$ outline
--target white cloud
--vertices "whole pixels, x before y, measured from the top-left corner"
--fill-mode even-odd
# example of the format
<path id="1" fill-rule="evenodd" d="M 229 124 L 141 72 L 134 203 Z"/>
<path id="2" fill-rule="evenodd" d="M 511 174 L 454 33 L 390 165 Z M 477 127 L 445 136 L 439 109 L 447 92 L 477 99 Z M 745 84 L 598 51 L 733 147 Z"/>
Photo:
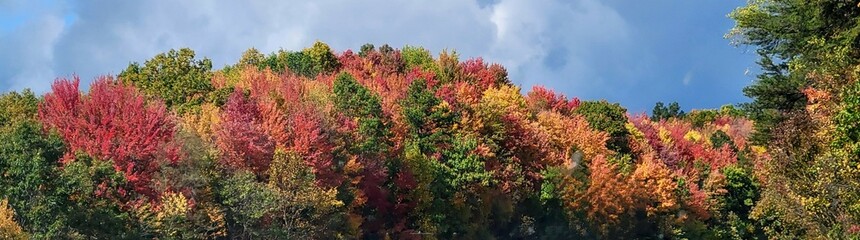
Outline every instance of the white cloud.
<path id="1" fill-rule="evenodd" d="M 498 30 L 493 47 L 487 55 L 491 59 L 503 63 L 509 70 L 513 79 L 517 80 L 526 87 L 535 84 L 542 84 L 558 89 L 563 89 L 576 95 L 596 91 L 608 84 L 600 79 L 594 70 L 599 63 L 593 60 L 603 58 L 609 58 L 629 47 L 627 25 L 624 20 L 616 11 L 596 0 L 564 1 L 540 0 L 505 0 L 494 6 L 491 18 Z M 604 50 L 616 48 L 615 53 Z"/>
<path id="2" fill-rule="evenodd" d="M 40 14 L 31 18 L 28 22 L 16 27 L 15 31 L 0 36 L 0 69 L 0 90 L 7 89 L 16 90 L 26 88 L 31 88 L 37 91 L 47 90 L 51 81 L 55 78 L 53 68 L 53 61 L 55 57 L 53 53 L 53 47 L 59 38 L 64 26 L 64 20 L 55 14 Z"/>
<path id="3" fill-rule="evenodd" d="M 573 89 L 569 94 L 595 90 L 608 83 L 602 81 L 594 70 L 597 64 L 608 61 L 629 46 L 627 24 L 616 11 L 597 0 L 503 0 L 487 2 L 452 0 L 426 1 L 362 1 L 330 0 L 326 1 L 218 2 L 201 0 L 187 1 L 103 1 L 75 1 L 74 7 L 52 12 L 7 36 L 0 36 L 0 64 L 7 66 L 0 70 L 0 88 L 20 89 L 28 86 L 42 92 L 55 77 L 78 73 L 85 81 L 101 74 L 116 74 L 132 61 L 142 62 L 156 54 L 173 48 L 190 47 L 200 55 L 211 58 L 217 67 L 236 61 L 244 50 L 253 46 L 267 53 L 281 48 L 300 49 L 318 39 L 328 43 L 337 50 L 355 49 L 367 42 L 377 44 L 388 43 L 393 46 L 420 45 L 437 52 L 443 49 L 456 49 L 463 58 L 482 56 L 489 61 L 502 63 L 508 68 L 512 79 L 528 88 L 533 84 L 541 84 L 560 89 Z M 75 16 L 73 24 L 64 27 L 63 21 L 69 13 Z"/>
<path id="4" fill-rule="evenodd" d="M 694 72 L 690 71 L 686 73 L 682 80 L 683 86 L 684 84 L 686 86 L 690 84 L 693 78 L 693 73 Z"/>

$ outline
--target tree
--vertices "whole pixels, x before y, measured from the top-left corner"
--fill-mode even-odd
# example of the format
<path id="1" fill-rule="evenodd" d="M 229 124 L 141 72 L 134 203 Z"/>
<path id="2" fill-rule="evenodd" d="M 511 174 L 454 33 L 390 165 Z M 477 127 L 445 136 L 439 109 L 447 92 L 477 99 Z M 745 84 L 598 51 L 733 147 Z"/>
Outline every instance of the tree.
<path id="1" fill-rule="evenodd" d="M 545 88 L 542 86 L 534 86 L 530 92 L 527 95 L 526 99 L 530 109 L 533 112 L 539 112 L 545 110 L 550 110 L 558 112 L 565 115 L 572 113 L 574 109 L 578 108 L 581 102 L 577 97 L 569 100 L 563 95 L 557 94 L 553 91 Z"/>
<path id="2" fill-rule="evenodd" d="M 256 67 L 262 70 L 266 65 L 266 61 L 265 56 L 261 53 L 255 48 L 250 48 L 243 53 L 238 63 L 237 62 L 237 67 L 241 67 L 248 66 Z"/>
<path id="3" fill-rule="evenodd" d="M 187 47 L 179 50 L 171 50 L 166 53 L 161 53 L 146 61 L 142 66 L 138 63 L 132 63 L 123 71 L 118 76 L 121 81 L 135 86 L 148 95 L 160 98 L 170 108 L 185 108 L 198 106 L 203 103 L 213 88 L 210 81 L 212 65 L 211 60 L 204 58 L 199 60 L 195 59 L 195 52 Z"/>
<path id="4" fill-rule="evenodd" d="M 566 117 L 558 113 L 545 111 L 537 114 L 537 123 L 542 127 L 542 131 L 549 135 L 549 147 L 556 148 L 561 155 L 557 156 L 545 156 L 550 159 L 548 162 L 571 167 L 587 164 L 581 160 L 591 159 L 601 155 L 609 154 L 609 150 L 606 147 L 606 143 L 609 138 L 608 133 L 597 131 L 589 127 L 589 123 L 581 116 Z"/>
<path id="5" fill-rule="evenodd" d="M 28 89 L 24 89 L 21 93 L 15 92 L 11 92 L 0 95 L 0 131 L 6 127 L 10 127 L 15 123 L 30 120 L 35 120 L 37 115 L 38 105 L 39 99 L 35 96 L 33 92 Z"/>
<path id="6" fill-rule="evenodd" d="M 223 188 L 218 192 L 228 210 L 230 235 L 245 238 L 280 238 L 287 239 L 324 237 L 332 239 L 338 239 L 347 238 L 344 219 L 343 203 L 336 199 L 337 190 L 320 188 L 315 183 L 314 175 L 298 154 L 279 150 L 274 155 L 271 168 L 267 171 L 269 178 L 267 182 L 258 182 L 254 174 L 246 171 L 238 171 L 223 182 Z"/>
<path id="7" fill-rule="evenodd" d="M 294 152 L 277 151 L 269 173 L 269 185 L 280 196 L 278 200 L 280 204 L 274 215 L 278 226 L 278 234 L 288 239 L 321 237 L 330 238 L 344 238 L 345 228 L 344 203 L 336 199 L 337 190 L 318 187 L 312 170 L 305 162 L 300 155 Z"/>
<path id="8" fill-rule="evenodd" d="M 31 237 L 36 239 L 59 238 L 66 230 L 66 225 L 62 209 L 67 202 L 65 198 L 55 190 L 59 184 L 57 180 L 59 159 L 63 154 L 64 149 L 62 141 L 55 135 L 42 134 L 42 125 L 36 121 L 39 101 L 31 91 L 25 89 L 22 93 L 13 92 L 0 95 L 0 140 L 0 177 L 0 200 L 0 238 L 17 239 L 27 239 Z M 25 232 L 33 235 L 28 237 Z"/>
<path id="9" fill-rule="evenodd" d="M 662 102 L 657 102 L 652 112 L 652 116 L 651 117 L 652 121 L 667 120 L 671 118 L 677 118 L 684 117 L 685 114 L 683 110 L 680 110 L 679 104 L 676 102 L 671 102 L 667 108 Z"/>
<path id="10" fill-rule="evenodd" d="M 71 238 L 91 238 L 95 239 L 112 238 L 122 238 L 126 239 L 139 238 L 145 233 L 141 223 L 137 222 L 132 213 L 133 209 L 148 205 L 148 203 L 126 204 L 128 196 L 123 187 L 129 183 L 122 172 L 117 170 L 112 161 L 93 158 L 85 154 L 77 154 L 74 160 L 64 165 L 59 180 L 62 184 L 59 188 L 63 195 L 68 196 L 70 203 L 65 205 L 70 229 L 63 233 Z"/>
<path id="11" fill-rule="evenodd" d="M 605 160 L 604 156 L 599 156 L 589 161 L 587 174 L 584 179 L 577 176 L 582 168 L 573 171 L 571 175 L 565 176 L 562 182 L 561 195 L 572 224 L 583 224 L 592 228 L 594 232 L 588 235 L 606 236 L 623 235 L 623 232 L 613 232 L 618 228 L 617 224 L 625 218 L 633 204 L 633 189 L 626 182 L 624 176 L 616 172 L 615 168 Z M 575 219 L 576 216 L 584 216 L 586 219 Z"/>
<path id="12" fill-rule="evenodd" d="M 172 163 L 178 160 L 177 150 L 171 142 L 174 136 L 175 124 L 162 103 L 158 101 L 147 102 L 144 97 L 135 88 L 116 81 L 109 77 L 101 77 L 91 85 L 89 94 L 82 96 L 78 89 L 79 80 L 76 76 L 75 80 L 60 79 L 52 84 L 52 91 L 44 96 L 44 102 L 39 105 L 39 119 L 44 123 L 47 130 L 55 130 L 63 139 L 69 150 L 63 160 L 64 165 L 74 160 L 74 153 L 82 152 L 99 159 L 112 162 L 115 168 L 122 172 L 130 185 L 128 189 L 148 197 L 152 200 L 157 199 L 158 193 L 152 190 L 151 177 L 162 162 Z"/>
<path id="13" fill-rule="evenodd" d="M 358 53 L 360 57 L 365 57 L 371 52 L 375 51 L 375 47 L 374 45 L 370 43 L 366 43 L 361 46 L 360 49 L 359 53 Z"/>
<path id="14" fill-rule="evenodd" d="M 580 105 L 574 112 L 585 117 L 591 127 L 597 130 L 606 132 L 610 135 L 610 139 L 606 144 L 609 149 L 621 153 L 628 153 L 630 150 L 628 144 L 628 131 L 626 127 L 627 119 L 626 110 L 617 103 L 611 104 L 604 100 L 602 101 L 583 101 Z"/>
<path id="15" fill-rule="evenodd" d="M 46 135 L 42 133 L 42 126 L 33 120 L 14 123 L 7 131 L 0 131 L 0 137 L 5 140 L 0 143 L 0 175 L 4 176 L 0 182 L 0 197 L 4 198 L 4 205 L 8 199 L 8 205 L 19 213 L 17 217 L 22 227 L 39 239 L 61 237 L 67 230 L 67 225 L 63 209 L 68 207 L 67 197 L 62 194 L 59 190 L 61 183 L 58 179 L 60 173 L 59 160 L 65 150 L 61 139 L 54 135 Z"/>
<path id="16" fill-rule="evenodd" d="M 0 200 L 0 235 L 3 239 L 16 240 L 24 240 L 29 238 L 28 236 L 22 229 L 14 220 L 15 213 L 13 209 L 9 208 L 5 199 Z"/>
<path id="17" fill-rule="evenodd" d="M 428 88 L 425 79 L 417 79 L 408 87 L 406 96 L 401 102 L 403 114 L 406 122 L 410 128 L 410 133 L 417 142 L 419 148 L 422 153 L 429 154 L 437 152 L 436 145 L 447 141 L 451 133 L 448 128 L 455 123 L 456 118 L 456 114 L 451 112 L 450 108 L 433 94 Z"/>
<path id="18" fill-rule="evenodd" d="M 759 64 L 763 70 L 754 84 L 744 89 L 744 93 L 754 101 L 746 106 L 752 118 L 757 124 L 756 143 L 766 143 L 772 137 L 769 129 L 774 129 L 779 123 L 786 120 L 783 114 L 790 111 L 801 110 L 807 99 L 800 91 L 810 84 L 806 74 L 813 72 L 827 72 L 840 69 L 857 63 L 858 55 L 855 30 L 856 21 L 860 14 L 855 4 L 841 1 L 824 0 L 816 1 L 776 0 L 772 1 L 752 1 L 746 6 L 737 9 L 729 15 L 736 20 L 736 25 L 727 36 L 732 38 L 736 44 L 752 45 L 757 47 L 757 52 L 761 57 Z"/>
<path id="19" fill-rule="evenodd" d="M 317 40 L 312 47 L 304 49 L 302 53 L 310 58 L 313 65 L 313 70 L 317 73 L 326 74 L 331 73 L 335 71 L 340 67 L 337 58 L 333 53 L 330 47 L 326 44 Z"/>
<path id="20" fill-rule="evenodd" d="M 246 97 L 243 92 L 236 90 L 225 105 L 221 117 L 221 123 L 218 131 L 216 134 L 216 143 L 222 152 L 222 162 L 232 169 L 244 169 L 249 170 L 259 176 L 263 176 L 266 172 L 274 153 L 274 149 L 275 145 L 272 138 L 268 135 L 262 127 L 262 119 L 260 110 L 256 102 Z"/>
<path id="21" fill-rule="evenodd" d="M 678 193 L 678 184 L 675 179 L 676 177 L 668 167 L 652 156 L 645 156 L 641 162 L 636 165 L 636 167 L 628 181 L 633 186 L 634 192 L 632 197 L 635 204 L 635 210 L 637 214 L 644 215 L 644 219 L 632 218 L 626 221 L 632 221 L 636 226 L 637 231 L 633 233 L 639 236 L 656 236 L 660 234 L 665 234 L 669 235 L 674 234 L 666 230 L 666 225 L 671 225 L 673 222 L 685 220 L 675 217 L 682 203 Z"/>
<path id="22" fill-rule="evenodd" d="M 287 143 L 284 144 L 286 149 L 300 156 L 308 166 L 312 168 L 316 180 L 321 186 L 330 187 L 341 185 L 343 178 L 337 171 L 338 166 L 335 161 L 333 152 L 335 147 L 330 141 L 331 134 L 323 125 L 323 118 L 309 106 L 305 105 L 295 106 L 294 110 L 288 117 L 288 124 L 285 126 L 289 128 Z"/>
<path id="23" fill-rule="evenodd" d="M 313 61 L 309 55 L 302 51 L 290 51 L 280 50 L 275 53 L 270 54 L 265 60 L 265 65 L 274 72 L 281 73 L 288 71 L 295 74 L 309 78 L 315 78 L 319 72 L 319 71 L 315 69 Z"/>
<path id="24" fill-rule="evenodd" d="M 275 210 L 279 207 L 278 198 L 278 193 L 264 183 L 257 182 L 255 174 L 247 171 L 240 170 L 230 176 L 221 183 L 221 188 L 217 191 L 222 203 L 226 206 L 228 221 L 228 235 L 245 239 L 274 237 L 271 232 L 279 229 L 272 229 L 270 225 L 266 224 L 266 218 L 271 217 Z"/>
<path id="25" fill-rule="evenodd" d="M 436 71 L 437 67 L 431 54 L 430 51 L 425 49 L 421 47 L 417 47 L 406 45 L 401 49 L 401 53 L 406 69 L 409 70 L 416 68 L 427 71 Z"/>
<path id="26" fill-rule="evenodd" d="M 762 167 L 758 174 L 764 176 L 762 198 L 753 211 L 753 218 L 768 223 L 765 229 L 769 237 L 775 238 L 793 236 L 808 237 L 825 235 L 830 238 L 848 238 L 857 234 L 857 227 L 860 222 L 860 212 L 852 210 L 860 198 L 856 193 L 860 186 L 855 169 L 858 161 L 856 155 L 851 149 L 857 139 L 840 137 L 851 132 L 854 124 L 853 117 L 857 111 L 853 100 L 856 67 L 860 58 L 856 31 L 860 17 L 860 10 L 853 2 L 824 0 L 816 1 L 776 0 L 772 1 L 753 1 L 731 13 L 737 24 L 730 34 L 738 43 L 755 46 L 761 58 L 759 62 L 763 72 L 755 83 L 745 89 L 745 94 L 753 98 L 753 102 L 744 106 L 752 119 L 757 122 L 753 143 L 770 146 L 767 158 L 758 163 Z"/>
<path id="27" fill-rule="evenodd" d="M 334 83 L 333 90 L 335 95 L 334 104 L 338 109 L 343 111 L 346 116 L 358 119 L 357 126 L 358 142 L 354 144 L 359 152 L 364 152 L 383 153 L 390 145 L 387 141 L 388 127 L 383 120 L 382 111 L 379 99 L 366 88 L 358 83 L 352 76 L 347 73 L 341 73 L 337 77 Z"/>

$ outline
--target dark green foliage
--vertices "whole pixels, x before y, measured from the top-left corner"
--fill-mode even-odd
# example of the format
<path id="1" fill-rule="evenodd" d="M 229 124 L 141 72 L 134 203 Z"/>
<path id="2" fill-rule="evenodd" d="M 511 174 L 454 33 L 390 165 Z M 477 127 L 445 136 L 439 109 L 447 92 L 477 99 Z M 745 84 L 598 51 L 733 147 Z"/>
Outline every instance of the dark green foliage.
<path id="1" fill-rule="evenodd" d="M 224 105 L 226 103 L 230 96 L 235 90 L 233 87 L 224 87 L 226 88 L 221 88 L 213 91 L 208 94 L 206 100 L 204 101 L 211 103 L 215 104 L 215 105 L 220 107 Z"/>
<path id="2" fill-rule="evenodd" d="M 356 150 L 364 152 L 381 152 L 387 149 L 391 145 L 387 142 L 386 138 L 389 133 L 387 124 L 384 121 L 379 98 L 371 93 L 368 89 L 357 82 L 352 76 L 347 73 L 341 73 L 337 77 L 334 83 L 333 89 L 335 97 L 334 101 L 335 107 L 342 111 L 346 116 L 358 119 L 358 133 L 362 140 L 355 144 Z"/>
<path id="3" fill-rule="evenodd" d="M 359 56 L 364 57 L 366 57 L 368 53 L 375 51 L 375 47 L 373 44 L 367 43 L 360 47 Z"/>
<path id="4" fill-rule="evenodd" d="M 606 132 L 610 135 L 610 140 L 606 142 L 608 148 L 619 153 L 629 153 L 628 138 L 629 133 L 626 127 L 627 122 L 626 109 L 622 107 L 617 103 L 611 104 L 604 100 L 599 101 L 584 101 L 575 111 L 575 113 L 584 116 L 592 128 L 598 130 Z"/>
<path id="5" fill-rule="evenodd" d="M 738 167 L 727 167 L 722 169 L 722 173 L 726 176 L 726 187 L 727 193 L 724 199 L 726 205 L 724 209 L 733 212 L 746 219 L 755 203 L 758 201 L 760 194 L 759 185 L 752 175 L 749 170 Z"/>
<path id="6" fill-rule="evenodd" d="M 67 199 L 55 189 L 59 186 L 59 160 L 65 150 L 61 140 L 56 135 L 47 135 L 43 133 L 41 124 L 36 121 L 39 99 L 29 90 L 25 90 L 21 93 L 13 92 L 0 95 L 0 154 L 0 199 L 7 199 L 10 206 L 18 213 L 16 219 L 26 232 L 30 233 L 34 239 L 49 239 L 61 237 L 67 230 L 67 221 L 63 212 Z"/>
<path id="7" fill-rule="evenodd" d="M 753 102 L 745 104 L 744 108 L 746 108 L 751 119 L 756 122 L 756 131 L 751 139 L 758 144 L 764 144 L 772 138 L 771 130 L 779 123 L 785 120 L 783 113 L 801 109 L 806 103 L 806 97 L 800 92 L 807 84 L 804 76 L 788 75 L 787 70 L 787 65 L 774 65 L 771 59 L 767 58 L 762 58 L 759 63 L 762 67 L 764 72 L 758 76 L 758 80 L 754 84 L 747 87 L 744 90 L 745 95 L 753 99 Z"/>
<path id="8" fill-rule="evenodd" d="M 42 125 L 29 120 L 19 122 L 12 122 L 8 129 L 0 131 L 0 165 L 0 198 L 8 199 L 10 204 L 18 214 L 18 221 L 23 228 L 37 239 L 50 239 L 59 237 L 67 231 L 66 227 L 67 221 L 63 215 L 64 209 L 69 206 L 66 197 L 56 191 L 58 185 L 63 183 L 58 180 L 59 174 L 59 160 L 65 150 L 61 140 L 55 136 L 46 136 L 41 132 Z"/>
<path id="9" fill-rule="evenodd" d="M 736 151 L 738 150 L 737 147 L 728 134 L 721 130 L 718 130 L 712 134 L 710 138 L 711 143 L 714 148 L 720 148 L 724 146 L 725 145 L 729 145 L 729 147 Z"/>
<path id="10" fill-rule="evenodd" d="M 758 222 L 750 219 L 750 214 L 753 208 L 760 198 L 760 188 L 759 184 L 752 175 L 751 170 L 735 166 L 729 166 L 721 170 L 725 178 L 725 187 L 726 193 L 718 198 L 721 210 L 714 218 L 714 227 L 711 232 L 715 235 L 714 238 L 727 239 L 761 239 L 766 238 L 762 225 Z"/>
<path id="11" fill-rule="evenodd" d="M 435 198 L 431 213 L 432 218 L 439 228 L 439 237 L 444 238 L 454 238 L 455 236 L 476 237 L 481 234 L 485 234 L 489 227 L 487 217 L 489 209 L 485 208 L 492 204 L 489 199 L 482 198 L 489 190 L 485 188 L 491 186 L 492 173 L 487 171 L 484 167 L 484 160 L 472 152 L 477 145 L 476 140 L 461 136 L 453 138 L 452 149 L 444 151 L 440 162 L 435 162 L 435 179 L 432 187 Z"/>
<path id="12" fill-rule="evenodd" d="M 445 141 L 450 135 L 450 126 L 456 122 L 456 115 L 447 108 L 440 105 L 442 101 L 436 97 L 426 84 L 425 79 L 417 79 L 408 88 L 405 99 L 401 102 L 403 115 L 410 128 L 410 134 L 415 138 L 422 153 L 430 153 L 435 152 L 434 144 Z"/>
<path id="13" fill-rule="evenodd" d="M 686 115 L 686 119 L 695 127 L 703 127 L 706 123 L 710 123 L 714 121 L 719 115 L 719 113 L 713 110 L 694 110 Z"/>
<path id="14" fill-rule="evenodd" d="M 306 77 L 311 78 L 315 77 L 319 72 L 314 69 L 314 64 L 310 56 L 300 51 L 288 51 L 280 50 L 279 52 L 273 53 L 266 58 L 264 63 L 266 67 L 277 73 L 282 73 L 286 71 L 289 71 L 295 74 Z"/>
<path id="15" fill-rule="evenodd" d="M 492 177 L 491 173 L 486 170 L 484 166 L 484 160 L 475 154 L 474 151 L 477 146 L 477 140 L 464 137 L 455 137 L 452 145 L 452 149 L 448 150 L 443 153 L 443 159 L 442 170 L 445 174 L 445 183 L 453 189 L 460 191 L 467 191 L 479 186 L 485 187 L 490 185 Z"/>
<path id="16" fill-rule="evenodd" d="M 664 106 L 663 102 L 657 102 L 654 107 L 652 111 L 652 115 L 651 117 L 652 121 L 667 120 L 671 118 L 679 118 L 685 115 L 684 111 L 680 109 L 679 104 L 675 102 L 670 103 L 668 107 Z"/>
<path id="17" fill-rule="evenodd" d="M 394 52 L 395 51 L 394 48 L 387 44 L 383 44 L 383 45 L 379 47 L 379 52 L 383 54 L 384 55 L 388 55 Z"/>
<path id="18" fill-rule="evenodd" d="M 850 144 L 855 145 L 860 141 L 860 81 L 845 89 L 845 93 L 843 95 L 843 111 L 838 112 L 835 118 L 837 131 L 839 134 L 832 144 L 835 146 L 842 146 Z M 860 154 L 860 149 L 855 146 L 852 146 L 854 155 Z"/>
<path id="19" fill-rule="evenodd" d="M 62 184 L 59 189 L 60 193 L 68 197 L 71 203 L 65 206 L 68 213 L 68 222 L 71 236 L 78 235 L 93 239 L 143 239 L 144 237 L 140 224 L 136 223 L 133 215 L 129 212 L 121 210 L 122 206 L 117 203 L 125 197 L 115 190 L 127 184 L 121 172 L 116 171 L 110 161 L 100 160 L 83 155 L 78 155 L 75 160 L 64 166 L 60 177 Z"/>
<path id="20" fill-rule="evenodd" d="M 286 67 L 291 71 L 302 76 L 308 77 L 312 77 L 316 76 L 319 72 L 318 70 L 314 69 L 312 60 L 309 56 L 302 52 L 287 52 L 286 55 Z"/>
<path id="21" fill-rule="evenodd" d="M 199 60 L 195 59 L 195 54 L 193 50 L 186 48 L 178 50 L 171 50 L 166 53 L 162 53 L 145 62 L 143 66 L 135 62 L 129 65 L 119 76 L 121 81 L 132 84 L 148 95 L 158 97 L 169 107 L 181 110 L 198 106 L 203 103 L 209 93 L 214 89 L 211 84 L 212 68 L 211 60 L 204 58 Z"/>

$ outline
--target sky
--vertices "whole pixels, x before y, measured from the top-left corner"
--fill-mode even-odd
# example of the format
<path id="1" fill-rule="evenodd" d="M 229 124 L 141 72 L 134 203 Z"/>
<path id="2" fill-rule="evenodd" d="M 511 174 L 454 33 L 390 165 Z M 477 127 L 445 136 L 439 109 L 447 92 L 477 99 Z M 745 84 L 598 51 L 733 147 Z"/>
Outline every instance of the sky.
<path id="1" fill-rule="evenodd" d="M 505 66 L 512 81 L 527 91 L 535 85 L 542 85 L 572 97 L 588 100 L 604 99 L 620 103 L 632 112 L 649 112 L 657 101 L 668 102 L 677 101 L 685 110 L 709 108 L 750 101 L 742 93 L 742 89 L 753 81 L 757 58 L 751 47 L 733 46 L 724 36 L 735 24 L 726 14 L 745 4 L 747 0 L 707 0 L 689 1 L 667 0 L 634 1 L 624 0 L 428 0 L 393 1 L 384 0 L 250 1 L 171 0 L 131 1 L 94 0 L 89 1 L 23 0 L 0 0 L 0 92 L 16 91 L 29 88 L 39 93 L 47 92 L 54 79 L 78 74 L 85 85 L 99 75 L 118 74 L 131 62 L 143 62 L 161 52 L 186 47 L 194 49 L 198 56 L 211 58 L 216 69 L 237 62 L 242 52 L 253 47 L 265 53 L 280 50 L 300 50 L 319 40 L 327 43 L 336 51 L 355 49 L 366 43 L 399 47 L 406 45 L 422 46 L 435 53 L 446 49 L 458 51 L 462 60 L 477 57 Z"/>

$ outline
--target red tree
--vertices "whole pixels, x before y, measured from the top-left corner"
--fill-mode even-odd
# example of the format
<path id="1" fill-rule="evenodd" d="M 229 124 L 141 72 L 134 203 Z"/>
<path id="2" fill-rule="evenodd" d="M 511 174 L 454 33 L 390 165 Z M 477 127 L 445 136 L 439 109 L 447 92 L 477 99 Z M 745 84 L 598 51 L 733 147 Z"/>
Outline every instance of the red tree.
<path id="1" fill-rule="evenodd" d="M 224 107 L 222 114 L 222 122 L 216 134 L 216 142 L 219 148 L 222 152 L 222 162 L 229 167 L 236 169 L 242 169 L 247 168 L 254 172 L 259 176 L 264 174 L 267 170 L 270 162 L 273 158 L 275 145 L 273 139 L 267 134 L 262 125 L 263 123 L 260 109 L 256 103 L 250 99 L 246 98 L 242 92 L 237 90 L 230 97 Z"/>
<path id="2" fill-rule="evenodd" d="M 308 165 L 312 167 L 317 178 L 317 182 L 327 187 L 334 187 L 341 183 L 341 176 L 332 169 L 333 161 L 333 147 L 328 138 L 328 134 L 324 130 L 321 124 L 322 120 L 320 116 L 315 113 L 311 107 L 305 106 L 299 106 L 291 115 L 289 119 L 290 125 L 288 148 L 302 155 Z"/>
<path id="3" fill-rule="evenodd" d="M 542 86 L 534 86 L 526 97 L 527 104 L 533 111 L 538 112 L 541 110 L 550 110 L 558 112 L 565 115 L 568 115 L 580 105 L 580 100 L 576 98 L 569 100 L 563 95 L 559 94 Z"/>
<path id="4" fill-rule="evenodd" d="M 79 78 L 74 76 L 74 80 L 60 79 L 52 83 L 52 92 L 46 94 L 39 108 L 39 118 L 45 124 L 46 130 L 55 130 L 62 136 L 70 150 L 63 159 L 64 164 L 74 160 L 74 153 L 81 151 L 99 159 L 112 161 L 115 169 L 123 173 L 134 191 L 145 195 L 153 199 L 157 199 L 157 194 L 151 187 L 151 176 L 157 169 L 161 158 L 173 163 L 178 159 L 177 148 L 171 144 L 175 130 L 175 124 L 169 116 L 163 103 L 159 101 L 147 103 L 144 97 L 133 87 L 122 84 L 109 77 L 99 77 L 91 86 L 89 94 L 84 96 L 79 91 Z"/>

